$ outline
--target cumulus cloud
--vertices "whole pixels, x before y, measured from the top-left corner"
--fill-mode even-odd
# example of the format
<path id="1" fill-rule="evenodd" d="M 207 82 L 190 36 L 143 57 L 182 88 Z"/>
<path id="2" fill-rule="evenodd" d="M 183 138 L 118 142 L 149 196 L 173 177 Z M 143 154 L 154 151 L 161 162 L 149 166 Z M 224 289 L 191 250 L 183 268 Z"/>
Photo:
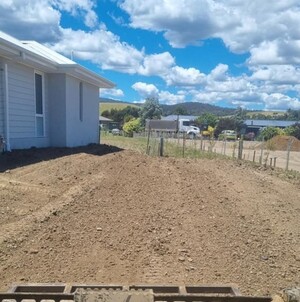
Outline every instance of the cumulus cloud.
<path id="1" fill-rule="evenodd" d="M 210 78 L 215 81 L 225 81 L 227 78 L 228 65 L 224 64 L 218 64 L 211 72 L 210 74 Z"/>
<path id="2" fill-rule="evenodd" d="M 300 103 L 299 99 L 290 97 L 286 95 L 279 93 L 275 93 L 268 95 L 264 95 L 264 99 L 263 99 L 265 106 L 266 109 L 276 110 L 277 109 L 286 109 L 290 108 L 295 110 L 299 110 L 300 108 Z"/>
<path id="3" fill-rule="evenodd" d="M 140 0 L 126 0 L 121 3 L 120 7 L 129 14 L 131 19 L 131 26 L 135 28 L 141 28 L 156 31 L 162 31 L 172 46 L 177 47 L 183 47 L 188 44 L 196 44 L 200 41 L 213 35 L 221 27 L 226 27 L 230 24 L 235 24 L 235 20 L 231 18 L 226 9 L 223 5 L 211 1 L 203 0 L 192 0 L 188 1 L 180 0 L 175 1 L 169 0 L 150 0 L 146 1 Z"/>
<path id="4" fill-rule="evenodd" d="M 59 9 L 65 11 L 69 13 L 73 16 L 82 18 L 83 17 L 85 25 L 89 27 L 93 27 L 97 25 L 98 21 L 98 17 L 93 9 L 94 9 L 96 5 L 96 1 L 88 0 L 52 0 L 53 6 Z"/>
<path id="5" fill-rule="evenodd" d="M 199 69 L 191 68 L 184 68 L 179 66 L 175 66 L 170 69 L 168 73 L 163 76 L 164 80 L 166 81 L 167 85 L 182 86 L 186 86 L 188 87 L 203 84 L 205 80 L 205 75 L 198 70 Z"/>
<path id="6" fill-rule="evenodd" d="M 180 103 L 183 103 L 185 100 L 185 95 L 180 93 L 176 94 L 171 93 L 168 91 L 161 91 L 159 94 L 159 99 L 161 103 L 169 104 L 169 105 L 173 104 L 172 105 Z"/>
<path id="7" fill-rule="evenodd" d="M 111 89 L 107 89 L 103 88 L 104 89 L 100 89 L 100 96 L 102 97 L 106 97 L 119 98 L 124 96 L 124 92 L 120 89 L 115 88 Z"/>
<path id="8" fill-rule="evenodd" d="M 136 82 L 136 83 L 132 85 L 132 88 L 140 94 L 143 98 L 152 97 L 158 97 L 159 90 L 157 89 L 155 85 L 151 84 L 147 84 L 142 82 Z"/>
<path id="9" fill-rule="evenodd" d="M 59 22 L 62 14 L 52 6 L 50 1 L 44 0 L 37 1 L 33 0 L 29 0 L 25 2 L 21 0 L 0 1 L 0 26 L 1 30 L 20 39 L 33 39 L 41 42 L 52 41 L 57 41 L 60 36 L 60 29 Z"/>
<path id="10" fill-rule="evenodd" d="M 207 74 L 192 66 L 186 67 L 178 66 L 171 50 L 158 53 L 145 53 L 145 49 L 139 49 L 123 40 L 119 36 L 108 30 L 104 24 L 99 22 L 96 10 L 97 0 L 1 0 L 0 5 L 0 29 L 22 40 L 36 40 L 69 57 L 73 53 L 74 60 L 86 60 L 96 64 L 104 70 L 112 70 L 147 77 L 160 77 L 172 91 L 163 90 L 159 91 L 153 83 L 136 82 L 132 87 L 143 97 L 158 96 L 162 102 L 173 104 L 190 100 L 202 102 L 216 103 L 220 101 L 235 105 L 251 106 L 255 104 L 265 105 L 269 109 L 299 108 L 298 98 L 289 96 L 300 96 L 300 8 L 297 0 L 273 1 L 254 0 L 250 1 L 234 0 L 176 0 L 121 0 L 115 1 L 130 17 L 130 26 L 163 33 L 165 37 L 173 47 L 184 47 L 190 44 L 199 44 L 207 38 L 221 38 L 231 52 L 250 54 L 246 64 L 249 69 L 247 75 L 232 76 L 228 65 L 220 63 Z M 87 26 L 89 31 L 61 27 L 62 14 L 66 14 Z M 118 98 L 124 95 L 121 89 L 102 91 L 102 95 Z M 122 18 L 121 23 L 126 21 Z"/>
<path id="11" fill-rule="evenodd" d="M 66 55 L 73 51 L 74 59 L 88 60 L 99 65 L 102 69 L 109 69 L 132 74 L 137 72 L 144 58 L 143 52 L 138 50 L 134 47 L 124 42 L 120 41 L 119 37 L 104 28 L 99 29 L 91 32 L 87 32 L 80 30 L 74 31 L 70 29 L 62 29 L 62 37 L 60 41 L 52 46 L 53 49 Z"/>
<path id="12" fill-rule="evenodd" d="M 98 25 L 98 17 L 94 10 L 97 1 L 87 0 L 26 0 L 4 0 L 0 2 L 0 26 L 1 30 L 22 40 L 23 39 L 29 40 L 30 39 L 36 40 L 40 42 L 49 42 L 49 43 L 60 40 L 61 34 L 61 28 L 60 24 L 61 16 L 61 12 L 64 11 L 81 20 L 84 20 L 84 24 L 88 27 L 94 27 Z"/>
<path id="13" fill-rule="evenodd" d="M 220 38 L 231 51 L 237 53 L 244 53 L 251 52 L 251 63 L 256 64 L 262 62 L 270 64 L 281 62 L 286 64 L 294 62 L 299 63 L 300 57 L 299 47 L 300 33 L 300 8 L 297 0 L 277 1 L 268 1 L 254 0 L 250 1 L 234 0 L 222 0 L 218 1 L 206 0 L 179 0 L 175 1 L 169 0 L 120 0 L 120 7 L 130 15 L 130 26 L 155 31 L 161 31 L 172 47 L 184 47 L 190 44 L 196 44 L 208 38 Z"/>
<path id="14" fill-rule="evenodd" d="M 163 75 L 167 74 L 170 68 L 175 65 L 175 60 L 168 51 L 163 53 L 150 55 L 149 55 L 144 58 L 143 62 L 138 71 L 139 74 L 148 76 L 155 75 Z"/>
<path id="15" fill-rule="evenodd" d="M 253 69 L 253 73 L 249 80 L 251 80 L 264 82 L 265 85 L 269 85 L 271 84 L 275 85 L 279 84 L 294 85 L 299 84 L 300 80 L 300 67 L 295 66 L 291 65 L 266 65 L 268 66 L 263 66 L 257 67 Z"/>

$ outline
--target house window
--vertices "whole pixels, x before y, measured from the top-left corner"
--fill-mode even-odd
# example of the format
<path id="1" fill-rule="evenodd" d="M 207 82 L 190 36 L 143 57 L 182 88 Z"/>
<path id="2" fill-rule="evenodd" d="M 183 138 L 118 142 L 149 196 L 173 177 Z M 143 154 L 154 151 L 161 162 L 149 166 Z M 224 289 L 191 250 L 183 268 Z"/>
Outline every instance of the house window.
<path id="1" fill-rule="evenodd" d="M 83 84 L 84 83 L 80 82 L 79 87 L 79 117 L 80 121 L 83 121 Z"/>
<path id="2" fill-rule="evenodd" d="M 36 113 L 36 134 L 39 138 L 40 137 L 44 136 L 44 108 L 43 89 L 43 78 L 41 74 L 37 73 L 35 73 L 35 93 Z"/>

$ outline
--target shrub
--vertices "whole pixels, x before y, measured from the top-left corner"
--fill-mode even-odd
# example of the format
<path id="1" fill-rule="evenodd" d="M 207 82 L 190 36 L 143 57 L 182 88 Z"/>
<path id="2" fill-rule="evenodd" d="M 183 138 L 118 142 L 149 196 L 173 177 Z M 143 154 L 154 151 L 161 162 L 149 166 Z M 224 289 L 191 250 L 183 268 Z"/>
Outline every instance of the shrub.
<path id="1" fill-rule="evenodd" d="M 277 127 L 269 126 L 270 127 L 266 127 L 261 130 L 259 135 L 259 139 L 267 141 L 275 136 L 279 135 L 283 135 L 284 133 L 285 132 L 281 129 Z"/>
<path id="2" fill-rule="evenodd" d="M 295 123 L 295 124 L 291 126 L 286 128 L 285 130 L 285 134 L 287 135 L 297 137 L 295 138 L 300 139 L 300 123 Z"/>
<path id="3" fill-rule="evenodd" d="M 141 128 L 141 123 L 140 118 L 134 118 L 124 124 L 123 126 L 123 130 L 127 136 L 132 137 L 134 132 L 139 132 Z"/>

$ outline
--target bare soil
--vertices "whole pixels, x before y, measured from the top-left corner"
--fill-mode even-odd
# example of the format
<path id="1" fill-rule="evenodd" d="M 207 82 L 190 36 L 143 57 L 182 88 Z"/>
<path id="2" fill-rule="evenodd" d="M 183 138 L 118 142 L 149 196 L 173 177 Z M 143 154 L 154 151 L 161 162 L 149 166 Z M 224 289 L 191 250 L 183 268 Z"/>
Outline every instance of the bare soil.
<path id="1" fill-rule="evenodd" d="M 243 294 L 258 295 L 273 294 L 285 287 L 300 285 L 300 185 L 283 180 L 268 172 L 229 160 L 194 160 L 150 157 L 127 150 L 123 151 L 107 146 L 91 146 L 86 148 L 32 150 L 0 156 L 0 267 L 0 290 L 7 290 L 12 283 L 51 282 L 150 284 L 233 284 L 240 288 Z"/>

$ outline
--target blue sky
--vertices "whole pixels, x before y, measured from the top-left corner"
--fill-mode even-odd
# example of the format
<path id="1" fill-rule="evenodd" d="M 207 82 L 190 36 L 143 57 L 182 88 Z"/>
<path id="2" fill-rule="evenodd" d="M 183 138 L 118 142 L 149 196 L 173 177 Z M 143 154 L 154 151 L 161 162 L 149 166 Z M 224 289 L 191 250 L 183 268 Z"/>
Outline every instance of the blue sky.
<path id="1" fill-rule="evenodd" d="M 109 90 L 101 90 L 101 96 L 129 102 L 142 102 L 148 97 L 157 97 L 162 104 L 175 104 L 191 101 L 231 107 L 241 106 L 250 109 L 277 110 L 300 109 L 300 5 L 298 0 L 271 0 L 267 1 L 255 0 L 102 0 L 1 0 L 0 5 L 0 30 L 22 40 L 35 40 L 57 51 L 70 58 L 73 52 L 73 60 L 116 83 L 116 88 Z"/>

